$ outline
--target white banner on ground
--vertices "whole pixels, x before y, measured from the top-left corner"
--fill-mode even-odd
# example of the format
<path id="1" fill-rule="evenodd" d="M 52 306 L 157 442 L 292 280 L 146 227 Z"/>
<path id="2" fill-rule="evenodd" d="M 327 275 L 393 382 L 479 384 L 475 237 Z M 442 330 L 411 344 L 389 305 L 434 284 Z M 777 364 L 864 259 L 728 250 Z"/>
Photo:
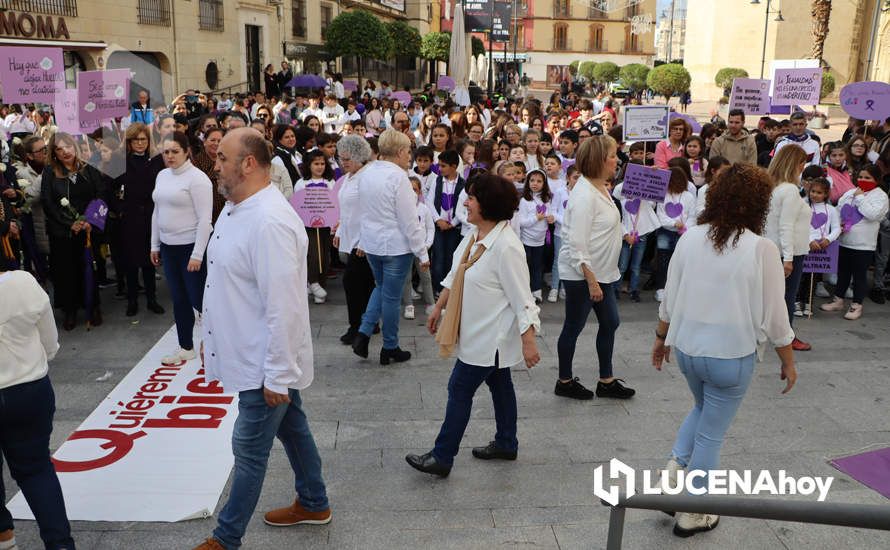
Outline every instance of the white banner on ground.
<path id="1" fill-rule="evenodd" d="M 178 348 L 175 327 L 170 329 L 99 405 L 58 450 L 53 457 L 64 494 L 69 520 L 172 522 L 211 516 L 228 479 L 233 463 L 230 440 L 238 405 L 237 396 L 226 394 L 218 383 L 206 383 L 199 358 L 176 366 L 163 366 L 160 358 Z M 15 519 L 34 519 L 23 496 L 20 492 L 7 504 Z"/>

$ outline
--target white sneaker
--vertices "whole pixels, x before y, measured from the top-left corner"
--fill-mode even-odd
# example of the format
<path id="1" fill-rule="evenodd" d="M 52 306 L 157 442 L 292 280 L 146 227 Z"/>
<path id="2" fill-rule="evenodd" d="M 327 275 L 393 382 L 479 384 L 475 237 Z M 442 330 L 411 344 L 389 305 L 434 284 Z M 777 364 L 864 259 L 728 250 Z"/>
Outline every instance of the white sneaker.
<path id="1" fill-rule="evenodd" d="M 425 308 L 424 312 L 427 317 L 429 317 L 433 311 L 435 307 L 435 305 L 427 305 Z"/>
<path id="2" fill-rule="evenodd" d="M 662 302 L 664 297 L 664 289 L 657 289 L 655 295 L 655 300 L 658 302 Z"/>
<path id="3" fill-rule="evenodd" d="M 848 299 L 852 299 L 853 297 L 853 291 L 852 287 L 848 287 L 848 288 L 845 294 L 845 298 Z"/>
<path id="4" fill-rule="evenodd" d="M 543 300 L 542 296 L 542 292 L 543 291 L 539 290 L 537 291 L 533 291 L 532 293 L 536 303 L 541 303 Z"/>
<path id="5" fill-rule="evenodd" d="M 327 297 L 327 293 L 325 289 L 321 287 L 320 283 L 313 283 L 309 285 L 309 290 L 312 295 L 317 299 L 321 298 L 322 300 Z M 324 303 L 322 302 L 316 301 L 316 303 Z"/>
<path id="6" fill-rule="evenodd" d="M 845 307 L 845 303 L 843 299 L 837 297 L 833 297 L 835 298 L 830 302 L 822 304 L 820 307 L 821 311 L 832 312 L 842 311 Z"/>
<path id="7" fill-rule="evenodd" d="M 551 289 L 549 292 L 547 300 L 549 301 L 547 302 L 553 303 L 557 302 L 558 296 L 558 291 L 555 289 Z"/>
<path id="8" fill-rule="evenodd" d="M 680 512 L 676 514 L 676 522 L 673 532 L 676 536 L 683 537 L 689 537 L 697 533 L 702 532 L 709 531 L 715 528 L 719 522 L 719 515 Z"/>
<path id="9" fill-rule="evenodd" d="M 412 288 L 411 293 L 412 300 L 420 300 L 422 297 L 422 295 Z"/>
<path id="10" fill-rule="evenodd" d="M 825 287 L 823 282 L 817 282 L 815 290 L 815 296 L 822 298 L 826 298 L 830 297 L 830 293 L 828 291 Z"/>
<path id="11" fill-rule="evenodd" d="M 405 307 L 404 314 L 404 318 L 410 320 L 414 320 L 415 318 L 415 308 L 413 305 L 409 305 Z"/>
<path id="12" fill-rule="evenodd" d="M 314 296 L 313 299 L 315 304 L 323 304 L 326 302 L 326 298 L 324 297 Z"/>
<path id="13" fill-rule="evenodd" d="M 808 317 L 812 316 L 812 308 L 811 304 L 804 304 L 803 309 L 803 316 Z"/>
<path id="14" fill-rule="evenodd" d="M 801 302 L 795 302 L 795 308 L 793 314 L 796 317 L 803 317 L 804 315 Z"/>
<path id="15" fill-rule="evenodd" d="M 845 313 L 844 318 L 848 320 L 856 320 L 860 318 L 864 307 L 860 304 L 853 303 L 850 306 L 849 310 Z"/>
<path id="16" fill-rule="evenodd" d="M 187 350 L 180 348 L 178 351 L 168 356 L 162 357 L 161 361 L 163 365 L 179 365 L 179 364 L 196 358 L 196 353 L 195 349 Z"/>
<path id="17" fill-rule="evenodd" d="M 566 294 L 564 289 L 560 289 L 559 294 L 559 299 L 563 300 L 563 302 L 566 298 Z"/>

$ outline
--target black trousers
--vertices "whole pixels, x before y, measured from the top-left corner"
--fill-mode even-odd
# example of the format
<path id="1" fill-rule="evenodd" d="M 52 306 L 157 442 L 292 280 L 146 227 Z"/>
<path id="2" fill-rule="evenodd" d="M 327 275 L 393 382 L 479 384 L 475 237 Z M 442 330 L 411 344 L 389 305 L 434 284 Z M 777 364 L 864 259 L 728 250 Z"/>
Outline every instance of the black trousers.
<path id="1" fill-rule="evenodd" d="M 139 273 L 141 271 L 147 299 L 150 303 L 156 299 L 156 287 L 155 268 L 152 266 L 145 266 L 141 267 L 131 267 L 126 270 L 126 288 L 127 298 L 129 302 L 137 302 L 138 281 Z M 120 280 L 120 274 L 117 279 Z"/>
<path id="2" fill-rule="evenodd" d="M 84 261 L 85 241 L 85 232 L 66 237 L 49 236 L 50 252 L 50 275 L 54 290 L 54 306 L 61 309 L 67 314 L 72 314 L 84 305 L 85 265 Z M 93 288 L 94 308 L 99 306 L 98 279 L 93 275 Z"/>
<path id="3" fill-rule="evenodd" d="M 357 256 L 355 249 L 350 253 L 343 277 L 343 284 L 346 297 L 349 325 L 350 329 L 357 331 L 361 325 L 362 317 L 367 307 L 371 294 L 375 287 L 375 281 L 369 264 L 365 256 Z"/>

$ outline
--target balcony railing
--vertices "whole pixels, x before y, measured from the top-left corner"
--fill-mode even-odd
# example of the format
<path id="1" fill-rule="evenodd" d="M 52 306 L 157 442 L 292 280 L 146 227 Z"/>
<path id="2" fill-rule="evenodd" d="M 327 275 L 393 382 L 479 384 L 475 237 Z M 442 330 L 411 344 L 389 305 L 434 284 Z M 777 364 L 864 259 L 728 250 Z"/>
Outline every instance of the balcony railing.
<path id="1" fill-rule="evenodd" d="M 589 53 L 606 52 L 608 51 L 608 41 L 603 40 L 595 41 L 587 40 L 585 46 L 585 51 Z"/>
<path id="2" fill-rule="evenodd" d="M 572 50 L 572 39 L 568 38 L 561 40 L 554 36 L 553 45 L 553 51 L 568 51 Z"/>
<path id="3" fill-rule="evenodd" d="M 142 24 L 164 26 L 171 26 L 171 21 L 170 0 L 139 0 L 137 8 L 138 12 L 138 22 Z"/>
<path id="4" fill-rule="evenodd" d="M 609 19 L 609 13 L 599 8 L 593 6 L 589 6 L 588 11 L 588 19 Z"/>
<path id="5" fill-rule="evenodd" d="M 565 0 L 554 0 L 553 5 L 553 18 L 571 18 L 571 10 L 570 3 Z"/>
<path id="6" fill-rule="evenodd" d="M 638 42 L 634 42 L 622 41 L 621 52 L 624 53 L 643 53 L 643 49 L 642 45 Z"/>
<path id="7" fill-rule="evenodd" d="M 71 17 L 78 17 L 77 4 L 76 0 L 0 0 L 0 11 L 7 10 Z"/>
<path id="8" fill-rule="evenodd" d="M 201 30 L 224 31 L 224 8 L 222 0 L 199 0 L 199 27 Z"/>

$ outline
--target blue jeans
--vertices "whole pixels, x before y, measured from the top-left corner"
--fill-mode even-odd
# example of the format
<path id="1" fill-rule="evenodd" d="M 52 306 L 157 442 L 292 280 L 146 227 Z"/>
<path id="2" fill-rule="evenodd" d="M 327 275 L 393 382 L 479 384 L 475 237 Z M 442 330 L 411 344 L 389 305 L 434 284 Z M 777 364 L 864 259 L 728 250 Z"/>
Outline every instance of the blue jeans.
<path id="1" fill-rule="evenodd" d="M 206 267 L 206 261 L 202 261 L 201 268 L 198 272 L 187 272 L 187 266 L 194 247 L 194 244 L 178 245 L 167 245 L 161 242 L 160 251 L 165 276 L 172 296 L 175 321 L 180 348 L 188 350 L 193 349 L 193 331 L 195 318 L 193 310 L 202 311 L 203 292 L 207 274 Z"/>
<path id="2" fill-rule="evenodd" d="M 484 367 L 465 364 L 458 359 L 451 374 L 448 385 L 448 399 L 445 416 L 432 453 L 438 462 L 444 465 L 452 465 L 470 418 L 474 394 L 483 381 L 487 384 L 491 393 L 494 407 L 496 426 L 495 442 L 498 448 L 510 451 L 518 450 L 517 429 L 517 407 L 515 393 L 509 368 L 497 368 L 497 357 L 495 366 Z"/>
<path id="3" fill-rule="evenodd" d="M 795 303 L 803 273 L 803 263 L 805 255 L 794 256 L 792 263 L 793 267 L 792 273 L 785 279 L 785 300 L 789 318 L 789 322 L 793 326 Z"/>
<path id="4" fill-rule="evenodd" d="M 382 320 L 383 349 L 394 349 L 399 347 L 399 340 L 398 335 L 400 316 L 400 304 L 403 288 L 413 262 L 414 255 L 409 253 L 397 256 L 388 256 L 366 255 L 373 274 L 376 286 L 372 292 L 359 329 L 361 333 L 370 337 L 373 332 L 374 325 Z"/>
<path id="5" fill-rule="evenodd" d="M 239 414 L 235 422 L 232 438 L 234 461 L 234 470 L 229 498 L 218 517 L 218 525 L 212 535 L 229 550 L 240 547 L 242 538 L 257 504 L 264 480 L 273 439 L 277 436 L 282 443 L 295 475 L 295 487 L 301 506 L 312 513 L 327 510 L 329 506 L 322 474 L 321 460 L 302 405 L 299 390 L 288 389 L 290 403 L 272 408 L 266 404 L 262 389 L 255 389 L 239 392 Z"/>
<path id="6" fill-rule="evenodd" d="M 562 243 L 561 237 L 558 236 L 556 230 L 554 230 L 553 240 L 554 246 L 554 255 L 551 270 L 551 289 L 554 289 L 558 290 L 560 285 L 560 280 L 558 266 L 559 255 Z"/>
<path id="7" fill-rule="evenodd" d="M 627 244 L 627 242 L 623 242 L 619 260 L 619 270 L 623 279 L 625 273 L 629 265 L 631 272 L 629 287 L 630 292 L 634 292 L 639 291 L 639 284 L 640 270 L 646 247 L 647 239 L 648 235 L 641 235 L 638 242 L 632 246 Z"/>
<path id="8" fill-rule="evenodd" d="M 46 549 L 74 549 L 75 545 L 71 535 L 62 492 L 49 452 L 50 438 L 55 407 L 54 393 L 49 378 L 45 376 L 39 380 L 15 385 L 0 389 L 0 445 L 2 452 L 0 463 L 2 468 L 2 458 L 6 459 L 12 477 L 21 489 L 30 508 L 34 514 Z M 0 531 L 13 529 L 13 519 L 5 504 L 5 488 L 0 475 Z"/>
<path id="9" fill-rule="evenodd" d="M 524 245 L 525 252 L 530 278 L 530 288 L 532 292 L 541 290 L 543 285 L 543 261 L 545 246 L 532 246 Z"/>
<path id="10" fill-rule="evenodd" d="M 586 280 L 575 281 L 562 280 L 566 292 L 565 309 L 565 320 L 557 344 L 560 380 L 572 380 L 572 366 L 577 339 L 586 324 L 591 309 L 593 309 L 599 324 L 596 341 L 600 378 L 612 378 L 612 362 L 615 334 L 620 323 L 615 292 L 615 287 L 618 283 L 600 283 L 604 299 L 597 303 L 591 300 Z"/>
<path id="11" fill-rule="evenodd" d="M 656 275 L 656 289 L 664 289 L 666 282 L 668 268 L 673 252 L 681 235 L 676 231 L 672 231 L 662 228 L 658 228 L 656 235 L 657 240 L 656 242 L 658 254 L 658 269 Z"/>
<path id="12" fill-rule="evenodd" d="M 433 288 L 437 293 L 442 291 L 441 281 L 447 276 L 451 268 L 454 254 L 462 239 L 459 226 L 449 230 L 443 231 L 436 227 L 432 247 L 430 258 L 431 262 L 431 273 Z"/>
<path id="13" fill-rule="evenodd" d="M 756 354 L 734 359 L 720 359 L 705 357 L 690 357 L 674 346 L 673 351 L 677 360 L 678 367 L 685 377 L 695 400 L 694 406 L 680 427 L 672 452 L 675 459 L 689 471 L 696 470 L 708 471 L 719 467 L 719 453 L 726 433 L 739 408 L 752 378 Z M 695 478 L 694 485 L 698 488 L 707 487 L 707 478 Z"/>

